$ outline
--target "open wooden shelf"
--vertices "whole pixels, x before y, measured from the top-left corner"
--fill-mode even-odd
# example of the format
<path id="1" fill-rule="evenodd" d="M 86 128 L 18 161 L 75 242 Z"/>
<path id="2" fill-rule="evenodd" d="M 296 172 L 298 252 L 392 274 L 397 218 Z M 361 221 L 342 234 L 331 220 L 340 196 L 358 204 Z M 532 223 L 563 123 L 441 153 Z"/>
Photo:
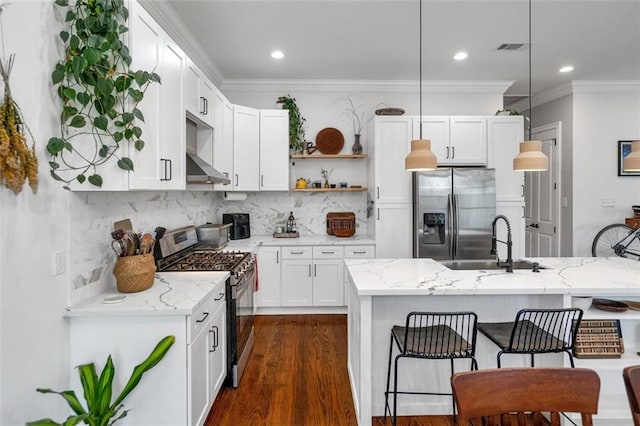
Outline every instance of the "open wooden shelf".
<path id="1" fill-rule="evenodd" d="M 359 188 L 306 188 L 302 189 L 294 188 L 291 190 L 294 192 L 360 192 L 367 191 L 367 187 L 361 187 Z"/>
<path id="2" fill-rule="evenodd" d="M 332 155 L 316 154 L 292 154 L 290 159 L 358 159 L 367 158 L 367 154 L 336 154 Z"/>

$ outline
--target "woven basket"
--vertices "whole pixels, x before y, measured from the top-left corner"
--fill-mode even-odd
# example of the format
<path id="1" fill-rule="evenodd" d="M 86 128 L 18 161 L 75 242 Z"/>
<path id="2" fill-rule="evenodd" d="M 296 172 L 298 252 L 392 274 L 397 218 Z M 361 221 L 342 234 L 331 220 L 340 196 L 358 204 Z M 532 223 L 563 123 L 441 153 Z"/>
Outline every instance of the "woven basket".
<path id="1" fill-rule="evenodd" d="M 153 253 L 148 254 L 118 257 L 113 272 L 116 279 L 117 287 L 118 291 L 124 293 L 130 293 L 139 292 L 150 288 L 153 284 L 155 277 L 156 265 L 155 265 Z"/>

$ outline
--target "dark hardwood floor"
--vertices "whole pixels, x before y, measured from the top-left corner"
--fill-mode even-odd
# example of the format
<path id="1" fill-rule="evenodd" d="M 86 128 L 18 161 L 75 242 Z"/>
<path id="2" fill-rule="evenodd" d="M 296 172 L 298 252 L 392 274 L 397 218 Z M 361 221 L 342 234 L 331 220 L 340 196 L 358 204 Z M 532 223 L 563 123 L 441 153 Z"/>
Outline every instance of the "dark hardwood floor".
<path id="1" fill-rule="evenodd" d="M 288 315 L 284 316 L 256 316 L 255 335 L 255 344 L 239 388 L 235 389 L 223 389 L 216 400 L 204 426 L 326 426 L 349 426 L 357 424 L 346 367 L 347 359 L 346 315 Z M 452 416 L 425 416 L 421 417 L 399 417 L 398 426 L 453 426 Z M 381 418 L 373 418 L 373 426 L 386 425 Z M 387 426 L 392 423 L 387 418 Z"/>

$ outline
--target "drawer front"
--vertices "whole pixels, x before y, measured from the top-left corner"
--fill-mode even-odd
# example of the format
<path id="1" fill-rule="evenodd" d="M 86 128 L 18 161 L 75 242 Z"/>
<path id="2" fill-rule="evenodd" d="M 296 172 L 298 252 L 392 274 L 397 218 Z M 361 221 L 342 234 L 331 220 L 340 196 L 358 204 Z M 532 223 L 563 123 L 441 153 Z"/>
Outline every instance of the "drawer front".
<path id="1" fill-rule="evenodd" d="M 206 326 L 209 321 L 212 317 L 214 313 L 220 306 L 225 304 L 225 284 L 224 282 L 217 286 L 215 290 L 209 294 L 209 296 L 195 309 L 190 317 L 190 336 L 188 336 L 189 342 L 198 335 L 199 331 Z"/>
<path id="2" fill-rule="evenodd" d="M 308 246 L 286 246 L 282 248 L 282 259 L 312 259 L 312 247 Z"/>
<path id="3" fill-rule="evenodd" d="M 344 246 L 313 246 L 313 259 L 342 259 L 344 256 Z"/>
<path id="4" fill-rule="evenodd" d="M 344 257 L 346 259 L 356 259 L 360 258 L 365 259 L 375 258 L 375 246 L 369 245 L 363 246 L 345 246 Z"/>

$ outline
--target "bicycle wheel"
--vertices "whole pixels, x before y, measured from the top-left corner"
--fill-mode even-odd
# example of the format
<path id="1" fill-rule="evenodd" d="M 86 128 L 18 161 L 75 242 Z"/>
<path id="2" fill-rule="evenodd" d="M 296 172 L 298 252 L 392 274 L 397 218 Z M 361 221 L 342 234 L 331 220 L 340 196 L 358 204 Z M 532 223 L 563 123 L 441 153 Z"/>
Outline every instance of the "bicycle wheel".
<path id="1" fill-rule="evenodd" d="M 623 224 L 611 224 L 601 229 L 596 235 L 592 244 L 592 256 L 597 257 L 610 257 L 617 256 L 629 258 L 636 260 L 640 260 L 640 237 L 637 233 L 632 236 L 628 235 L 635 232 L 635 229 Z"/>

